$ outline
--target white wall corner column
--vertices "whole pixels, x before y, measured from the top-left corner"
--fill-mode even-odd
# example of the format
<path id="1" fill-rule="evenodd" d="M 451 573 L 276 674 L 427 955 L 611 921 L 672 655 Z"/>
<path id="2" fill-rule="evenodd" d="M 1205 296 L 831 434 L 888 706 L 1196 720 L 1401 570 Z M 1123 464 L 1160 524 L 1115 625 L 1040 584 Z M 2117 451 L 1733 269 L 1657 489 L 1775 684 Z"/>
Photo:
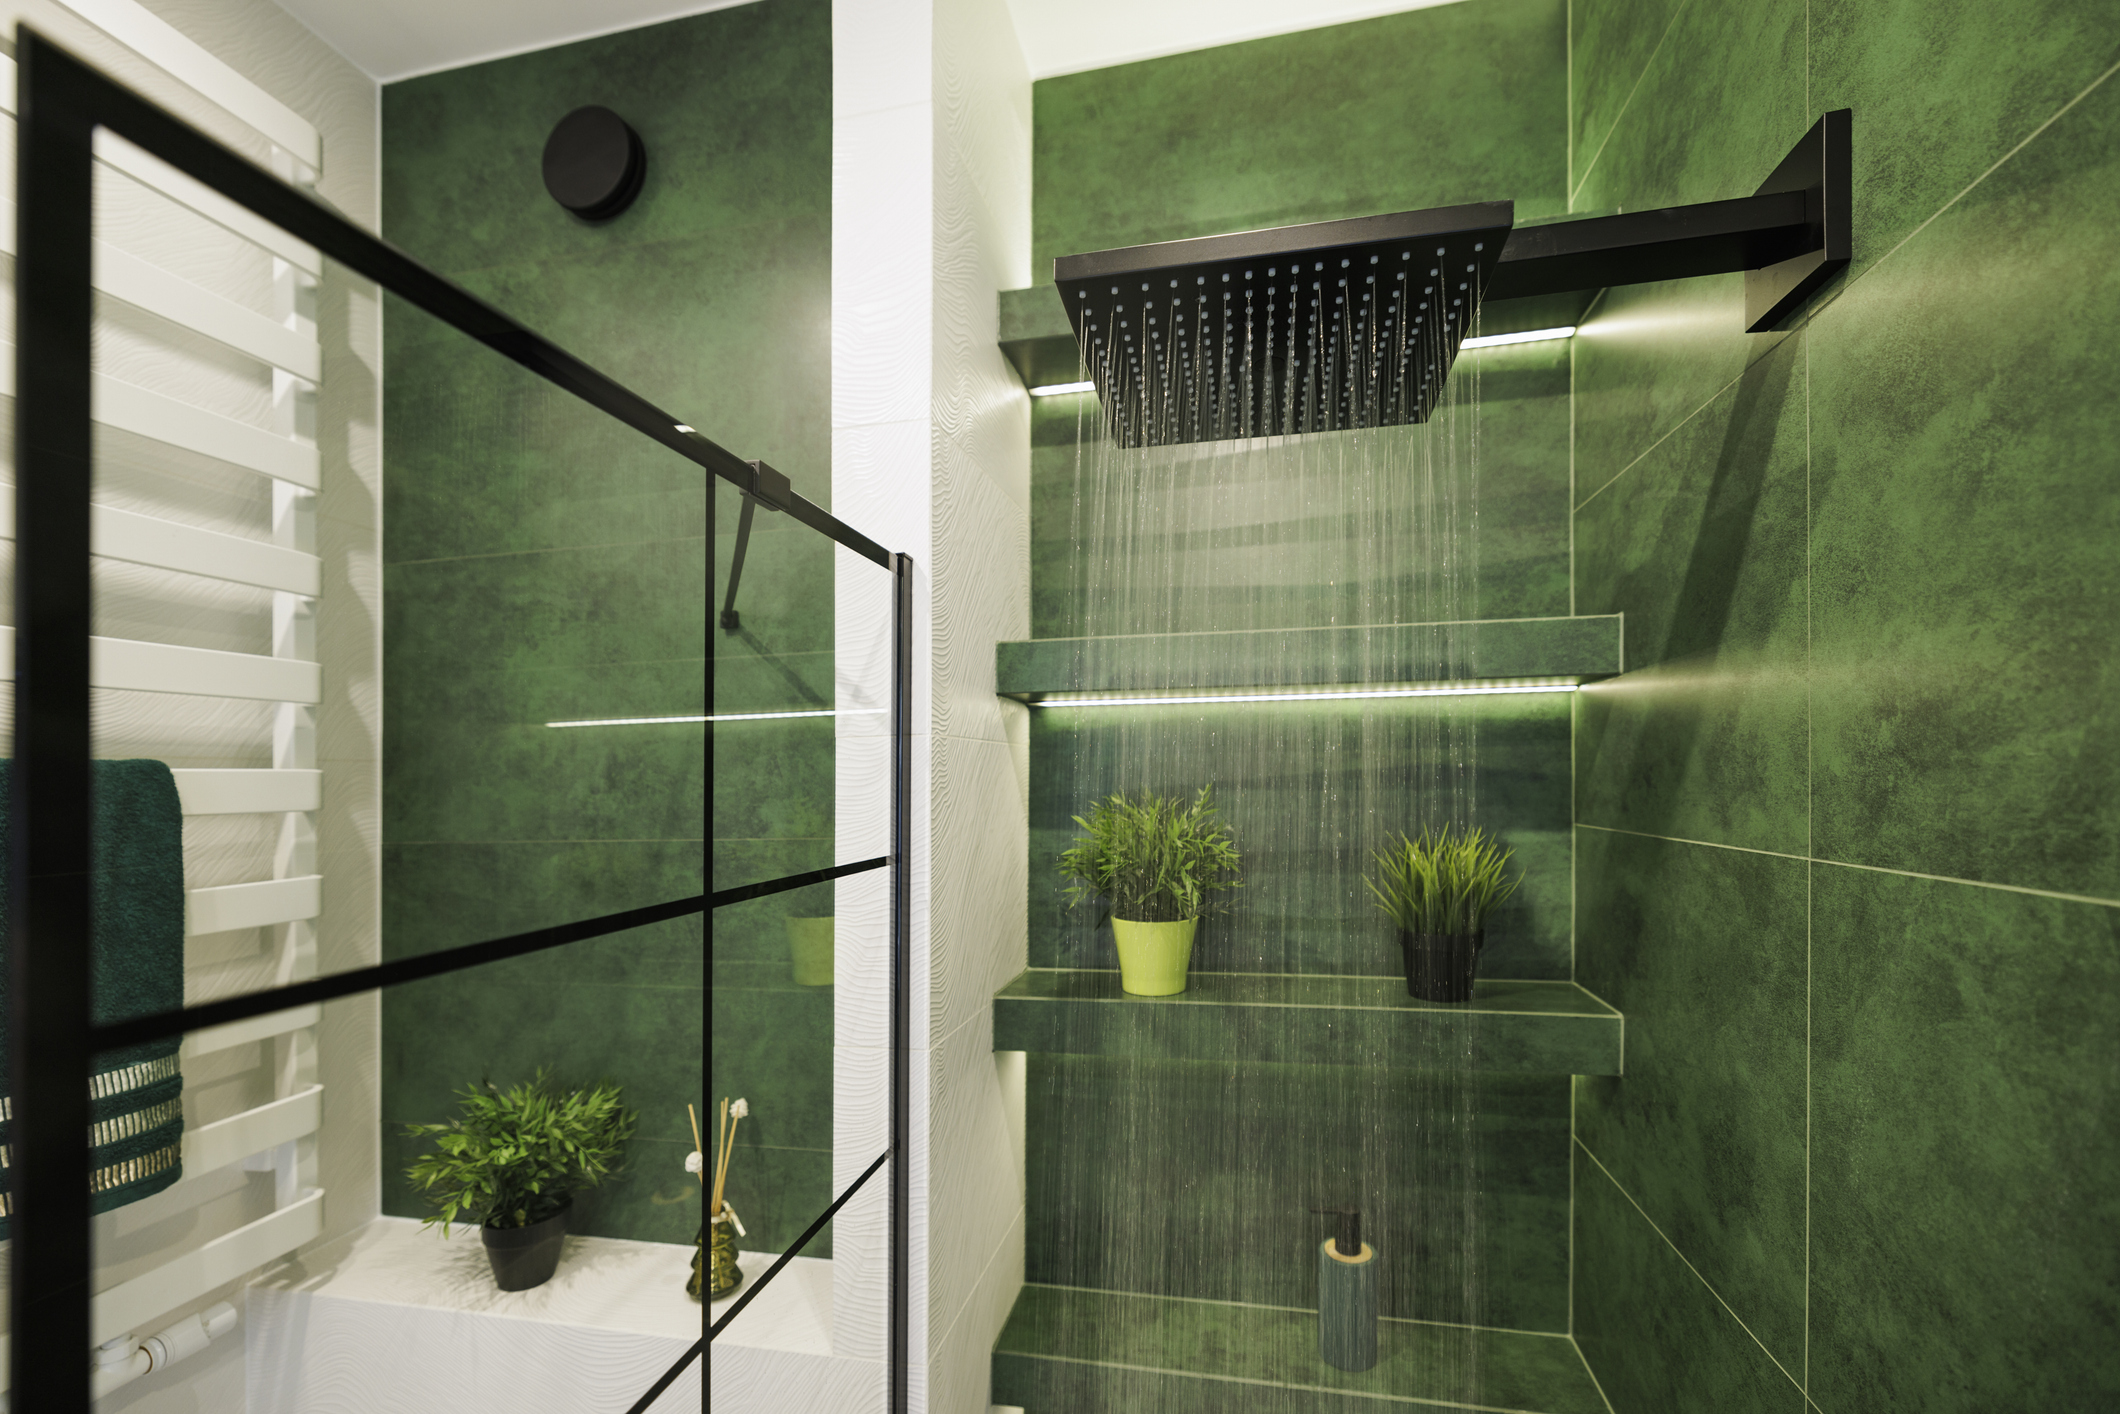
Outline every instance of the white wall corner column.
<path id="1" fill-rule="evenodd" d="M 992 1055 L 991 995 L 1026 965 L 1027 711 L 993 695 L 993 644 L 1028 635 L 1029 403 L 997 346 L 997 292 L 1030 284 L 1031 81 L 1005 0 L 836 0 L 834 18 L 832 510 L 864 533 L 915 558 L 912 922 L 911 1409 L 929 1414 L 986 1414 L 990 1349 L 1022 1283 L 1024 1226 L 1020 1064 Z M 841 884 L 835 1063 L 835 1187 L 843 1190 L 888 1143 L 888 993 L 880 875 Z M 874 1362 L 859 1409 L 883 1408 L 889 1250 L 886 1193 L 880 1179 L 834 1221 L 832 1358 L 775 1358 L 772 1409 L 821 1409 L 847 1392 L 845 1361 Z M 841 551 L 836 624 L 840 706 L 887 704 L 890 602 L 883 575 Z M 837 858 L 848 861 L 886 852 L 887 717 L 839 717 Z M 764 1389 L 743 1350 L 717 1348 L 712 1367 L 715 1406 Z"/>

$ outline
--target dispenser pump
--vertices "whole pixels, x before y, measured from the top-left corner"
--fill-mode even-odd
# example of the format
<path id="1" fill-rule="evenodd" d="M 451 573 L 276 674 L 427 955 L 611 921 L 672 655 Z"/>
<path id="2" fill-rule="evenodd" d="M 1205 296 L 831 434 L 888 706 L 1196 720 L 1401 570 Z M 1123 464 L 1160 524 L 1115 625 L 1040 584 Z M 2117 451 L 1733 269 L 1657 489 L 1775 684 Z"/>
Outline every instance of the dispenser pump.
<path id="1" fill-rule="evenodd" d="M 1315 1214 L 1334 1215 L 1338 1217 L 1335 1245 L 1336 1252 L 1343 1257 L 1358 1257 L 1362 1250 L 1360 1230 L 1360 1210 L 1330 1207 L 1310 1209 Z"/>

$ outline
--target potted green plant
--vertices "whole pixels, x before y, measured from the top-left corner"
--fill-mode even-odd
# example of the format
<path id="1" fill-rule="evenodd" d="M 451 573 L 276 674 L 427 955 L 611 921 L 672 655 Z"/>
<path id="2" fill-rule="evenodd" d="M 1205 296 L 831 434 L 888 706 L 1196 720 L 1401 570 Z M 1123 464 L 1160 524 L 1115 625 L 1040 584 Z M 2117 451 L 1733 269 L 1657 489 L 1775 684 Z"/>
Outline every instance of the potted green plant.
<path id="1" fill-rule="evenodd" d="M 1430 1001 L 1463 1002 L 1471 997 L 1488 914 L 1522 883 L 1521 871 L 1514 880 L 1505 877 L 1512 852 L 1482 830 L 1445 827 L 1423 830 L 1418 837 L 1399 836 L 1396 842 L 1374 853 L 1379 875 L 1364 882 L 1397 927 L 1409 995 Z"/>
<path id="2" fill-rule="evenodd" d="M 453 1221 L 477 1221 L 498 1289 L 514 1292 L 538 1286 L 551 1277 L 558 1262 L 574 1194 L 616 1177 L 620 1155 L 636 1124 L 636 1115 L 622 1105 L 619 1086 L 607 1084 L 560 1092 L 541 1068 L 533 1080 L 504 1091 L 489 1081 L 459 1092 L 459 1116 L 445 1123 L 406 1125 L 407 1136 L 432 1141 L 432 1149 L 407 1168 L 407 1176 L 435 1208 L 425 1224 L 442 1223 L 445 1238 Z"/>
<path id="3" fill-rule="evenodd" d="M 1210 786 L 1202 788 L 1191 802 L 1144 793 L 1136 800 L 1119 793 L 1096 803 L 1089 818 L 1073 817 L 1085 833 L 1057 861 L 1073 906 L 1101 898 L 1113 927 L 1120 960 L 1122 988 L 1129 993 L 1156 997 L 1184 992 L 1190 956 L 1199 918 L 1217 907 L 1217 894 L 1241 886 L 1240 860 L 1227 825 L 1220 819 Z"/>

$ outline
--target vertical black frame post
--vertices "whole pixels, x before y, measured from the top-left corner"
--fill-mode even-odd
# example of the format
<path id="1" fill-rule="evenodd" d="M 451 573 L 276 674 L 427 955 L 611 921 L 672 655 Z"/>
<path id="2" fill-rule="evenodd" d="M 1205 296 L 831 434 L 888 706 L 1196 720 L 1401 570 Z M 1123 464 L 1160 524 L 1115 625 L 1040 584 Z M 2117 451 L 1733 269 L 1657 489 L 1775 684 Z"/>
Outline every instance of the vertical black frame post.
<path id="1" fill-rule="evenodd" d="M 70 88 L 48 82 L 36 47 L 19 53 L 16 376 L 15 709 L 11 800 L 9 1053 L 12 1238 L 10 1324 L 13 1409 L 84 1412 L 90 1406 L 91 1199 L 90 1190 L 91 867 L 90 678 L 91 327 L 92 116 Z"/>
<path id="2" fill-rule="evenodd" d="M 911 1016 L 910 1001 L 913 672 L 913 560 L 901 552 L 893 556 L 894 599 L 891 870 L 891 1073 L 890 1306 L 889 1405 L 891 1414 L 909 1414 L 910 1336 L 910 1160 Z"/>

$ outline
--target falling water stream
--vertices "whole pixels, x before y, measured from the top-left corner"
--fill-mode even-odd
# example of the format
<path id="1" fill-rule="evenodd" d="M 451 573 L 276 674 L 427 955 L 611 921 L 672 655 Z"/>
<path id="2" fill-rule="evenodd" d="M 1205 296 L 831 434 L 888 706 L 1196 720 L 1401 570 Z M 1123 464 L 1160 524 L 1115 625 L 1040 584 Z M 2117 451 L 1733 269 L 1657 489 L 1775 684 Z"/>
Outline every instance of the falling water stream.
<path id="1" fill-rule="evenodd" d="M 1211 784 L 1243 857 L 1246 885 L 1197 934 L 1192 973 L 1401 977 L 1395 933 L 1362 884 L 1374 851 L 1402 830 L 1478 824 L 1479 696 L 1346 696 L 1382 684 L 1461 682 L 1478 676 L 1467 622 L 1479 616 L 1479 360 L 1463 359 L 1424 423 L 1137 446 L 1144 423 L 1210 426 L 1221 390 L 1165 358 L 1150 405 L 1114 433 L 1093 397 L 1080 398 L 1071 516 L 1078 635 L 1200 634 L 1130 658 L 1114 690 L 1169 694 L 1176 684 L 1216 682 L 1215 694 L 1325 688 L 1312 700 L 1041 708 L 1038 729 L 1075 814 L 1116 790 L 1186 795 Z M 1188 1299 L 1158 1306 L 1152 1332 L 1123 1321 L 1088 1338 L 1103 1362 L 1132 1368 L 1117 1408 L 1151 1411 L 1308 1408 L 1305 1387 L 1373 1388 L 1472 1405 L 1481 1403 L 1482 1242 L 1479 1085 L 1467 1034 L 1414 1010 L 1394 1014 L 1391 1062 L 1351 1040 L 1301 1065 L 1248 1057 L 1239 1025 L 1219 1061 L 1169 1061 L 1080 1054 L 1042 1058 L 1033 1075 L 1033 1107 L 1067 1129 L 1041 1191 L 1032 1266 L 1060 1285 Z M 1365 1238 L 1378 1247 L 1383 1362 L 1370 1376 L 1343 1376 L 1318 1360 L 1314 1320 L 1318 1244 L 1332 1231 L 1310 1208 L 1359 1207 Z M 1345 427 L 1365 401 L 1386 396 L 1359 357 L 1283 360 L 1275 389 L 1285 428 Z M 1114 968 L 1114 944 L 1093 911 L 1052 909 L 1043 966 Z M 1179 1350 L 1213 1350 L 1249 1384 L 1156 1379 L 1145 1371 L 1187 1364 Z M 1423 625 L 1415 664 L 1384 648 L 1385 625 Z M 1315 651 L 1269 630 L 1344 629 Z M 1326 353 L 1374 330 L 1318 335 Z M 1201 1009 L 1190 1024 L 1221 1026 L 1229 1011 Z M 1041 856 L 1066 844 L 1049 829 L 1038 837 Z"/>

